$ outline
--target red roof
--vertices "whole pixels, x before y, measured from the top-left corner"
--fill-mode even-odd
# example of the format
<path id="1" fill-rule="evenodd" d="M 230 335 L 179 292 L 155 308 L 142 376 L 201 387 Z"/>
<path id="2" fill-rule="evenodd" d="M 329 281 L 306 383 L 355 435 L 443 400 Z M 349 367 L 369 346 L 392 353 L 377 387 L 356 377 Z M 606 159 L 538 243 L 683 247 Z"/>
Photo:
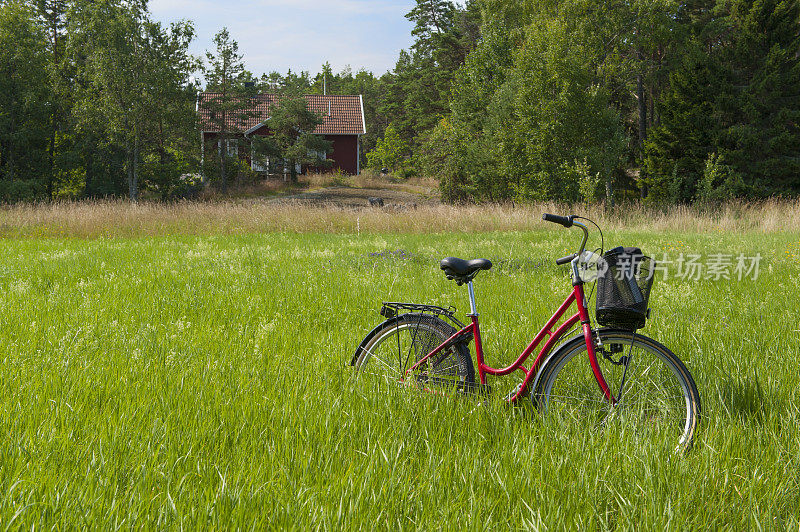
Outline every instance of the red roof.
<path id="1" fill-rule="evenodd" d="M 323 116 L 323 123 L 317 127 L 313 133 L 320 135 L 361 135 L 366 133 L 362 97 L 357 95 L 305 95 L 310 110 Z M 232 131 L 247 132 L 262 125 L 270 116 L 270 110 L 278 100 L 278 96 L 273 94 L 261 94 L 252 98 L 254 113 L 243 121 L 234 116 L 226 117 L 227 127 Z M 201 93 L 199 98 L 198 107 L 201 123 L 201 130 L 208 132 L 215 132 L 219 130 L 218 125 L 211 123 L 211 111 L 204 106 L 204 102 L 216 97 L 219 93 Z"/>

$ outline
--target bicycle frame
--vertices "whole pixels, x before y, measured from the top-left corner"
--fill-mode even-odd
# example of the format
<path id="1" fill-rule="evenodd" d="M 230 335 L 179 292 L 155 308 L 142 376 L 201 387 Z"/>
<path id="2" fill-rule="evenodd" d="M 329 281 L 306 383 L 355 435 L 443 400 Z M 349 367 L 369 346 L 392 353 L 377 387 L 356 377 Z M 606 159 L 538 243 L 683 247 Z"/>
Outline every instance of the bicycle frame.
<path id="1" fill-rule="evenodd" d="M 470 315 L 471 322 L 442 343 L 407 370 L 406 374 L 416 370 L 448 346 L 472 335 L 475 341 L 475 354 L 480 384 L 486 385 L 486 375 L 505 376 L 519 370 L 525 373 L 524 381 L 513 396 L 508 399 L 512 404 L 524 396 L 546 357 L 556 343 L 579 321 L 582 325 L 582 332 L 586 342 L 590 365 L 601 391 L 609 402 L 613 404 L 616 402 L 604 378 L 596 357 L 589 315 L 582 281 L 574 282 L 572 292 L 513 364 L 505 368 L 496 368 L 486 365 L 480 332 L 479 317 L 475 305 L 474 290 L 471 281 L 467 284 L 469 290 L 471 309 Z M 577 305 L 577 312 L 569 318 L 554 331 L 553 328 L 566 313 L 573 303 Z M 523 365 L 543 341 L 545 342 L 532 365 L 528 369 Z"/>

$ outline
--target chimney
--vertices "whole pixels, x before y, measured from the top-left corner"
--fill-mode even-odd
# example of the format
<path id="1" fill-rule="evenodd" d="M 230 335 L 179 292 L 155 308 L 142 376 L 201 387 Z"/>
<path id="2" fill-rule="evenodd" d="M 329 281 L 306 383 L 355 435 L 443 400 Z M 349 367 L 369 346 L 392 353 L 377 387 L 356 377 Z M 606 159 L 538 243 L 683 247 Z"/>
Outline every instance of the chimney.
<path id="1" fill-rule="evenodd" d="M 328 104 L 328 116 L 330 117 L 332 115 L 331 102 L 329 99 Z"/>

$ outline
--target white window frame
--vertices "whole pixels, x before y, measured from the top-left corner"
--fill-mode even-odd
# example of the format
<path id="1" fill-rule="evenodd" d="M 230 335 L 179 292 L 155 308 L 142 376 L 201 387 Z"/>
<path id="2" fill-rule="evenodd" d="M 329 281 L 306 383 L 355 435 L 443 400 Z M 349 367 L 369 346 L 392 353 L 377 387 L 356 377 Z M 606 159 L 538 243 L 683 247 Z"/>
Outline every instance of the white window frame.
<path id="1" fill-rule="evenodd" d="M 251 169 L 256 172 L 263 173 L 269 173 L 270 169 L 270 161 L 269 157 L 258 158 L 253 150 L 251 157 Z"/>
<path id="2" fill-rule="evenodd" d="M 310 158 L 311 157 L 317 158 L 323 161 L 327 160 L 327 153 L 326 151 L 318 150 L 309 150 L 308 154 Z"/>
<path id="3" fill-rule="evenodd" d="M 238 158 L 239 154 L 239 144 L 238 139 L 226 139 L 227 151 L 226 149 L 228 157 L 234 157 Z"/>

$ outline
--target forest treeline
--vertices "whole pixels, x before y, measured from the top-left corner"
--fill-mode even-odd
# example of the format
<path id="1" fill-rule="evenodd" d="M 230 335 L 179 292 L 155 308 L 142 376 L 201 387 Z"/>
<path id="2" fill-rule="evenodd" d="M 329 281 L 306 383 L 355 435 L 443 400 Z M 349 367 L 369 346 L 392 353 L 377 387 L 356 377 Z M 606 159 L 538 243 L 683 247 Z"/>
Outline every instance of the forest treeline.
<path id="1" fill-rule="evenodd" d="M 639 197 L 654 203 L 712 202 L 726 199 L 797 195 L 800 191 L 800 8 L 797 0 L 470 0 L 463 4 L 444 0 L 418 0 L 406 16 L 413 24 L 413 46 L 400 52 L 395 68 L 379 76 L 364 69 L 333 72 L 327 62 L 319 73 L 298 72 L 254 74 L 247 70 L 234 38 L 223 29 L 205 58 L 194 57 L 187 51 L 196 34 L 189 20 L 164 25 L 153 20 L 145 0 L 0 0 L 0 201 L 139 195 L 143 189 L 170 198 L 182 193 L 187 177 L 215 171 L 202 166 L 195 108 L 198 90 L 223 88 L 233 96 L 264 92 L 297 94 L 363 94 L 368 133 L 363 139 L 364 165 L 390 169 L 397 176 L 427 175 L 439 178 L 445 199 L 452 201 L 556 200 L 573 201 L 622 201 Z"/>
<path id="2" fill-rule="evenodd" d="M 558 199 L 567 201 L 645 197 L 651 202 L 688 202 L 798 194 L 800 190 L 800 23 L 798 2 L 791 0 L 695 0 L 684 2 L 665 0 L 484 0 L 466 6 L 480 11 L 480 34 L 450 82 L 446 107 L 437 123 L 413 138 L 414 154 L 424 172 L 442 177 L 444 191 L 450 199 Z M 432 57 L 444 56 L 462 34 L 454 13 L 442 33 L 429 33 L 430 46 L 417 45 L 418 55 L 433 47 Z M 444 1 L 420 2 L 441 7 L 443 13 L 453 13 L 453 5 Z"/>

